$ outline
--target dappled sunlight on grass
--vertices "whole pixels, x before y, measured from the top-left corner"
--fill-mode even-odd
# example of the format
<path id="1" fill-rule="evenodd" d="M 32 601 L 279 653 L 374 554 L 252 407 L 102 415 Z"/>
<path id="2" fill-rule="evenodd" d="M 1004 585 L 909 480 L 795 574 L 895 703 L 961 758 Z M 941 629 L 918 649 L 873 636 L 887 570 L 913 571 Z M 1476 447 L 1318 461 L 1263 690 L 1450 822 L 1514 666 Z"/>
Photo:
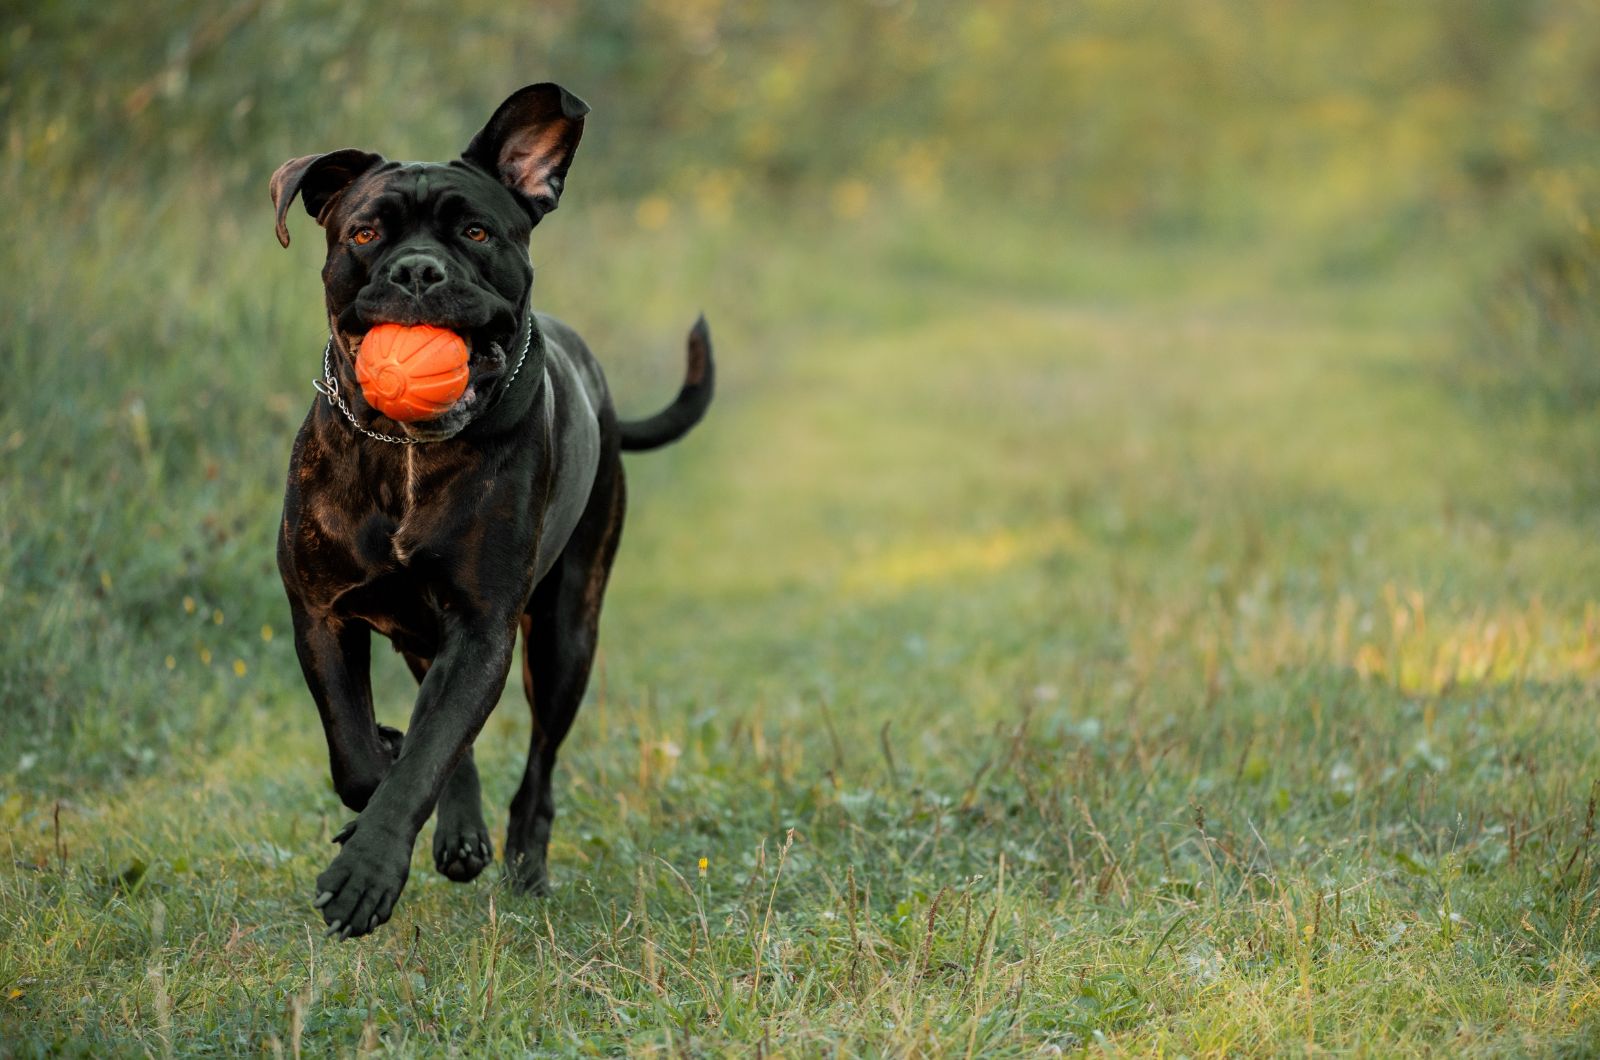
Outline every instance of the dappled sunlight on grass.
<path id="1" fill-rule="evenodd" d="M 859 558 L 845 568 L 839 583 L 847 593 L 867 593 L 932 585 L 959 591 L 957 583 L 1007 568 L 1021 562 L 1032 561 L 1045 554 L 1083 549 L 1083 537 L 1069 524 L 1058 522 L 1048 526 L 1026 527 L 1018 531 L 999 530 L 980 535 L 956 538 L 925 535 Z"/>
<path id="2" fill-rule="evenodd" d="M 1334 633 L 1334 647 L 1363 678 L 1386 682 L 1409 694 L 1437 695 L 1480 686 L 1539 684 L 1591 684 L 1600 678 L 1600 605 L 1586 604 L 1580 617 L 1552 617 L 1537 598 L 1520 608 L 1498 608 L 1489 614 L 1480 608 L 1471 616 L 1435 615 L 1430 619 L 1424 593 L 1387 587 L 1384 595 L 1385 627 L 1353 636 L 1348 622 L 1341 623 Z"/>

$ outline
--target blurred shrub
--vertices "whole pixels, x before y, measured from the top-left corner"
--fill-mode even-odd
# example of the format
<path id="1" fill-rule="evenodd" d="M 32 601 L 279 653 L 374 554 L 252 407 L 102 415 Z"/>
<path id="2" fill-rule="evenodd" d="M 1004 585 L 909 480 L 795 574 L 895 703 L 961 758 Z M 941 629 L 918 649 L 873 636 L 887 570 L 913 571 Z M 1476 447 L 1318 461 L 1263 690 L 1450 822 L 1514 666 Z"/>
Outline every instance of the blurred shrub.
<path id="1" fill-rule="evenodd" d="M 1552 410 L 1593 414 L 1600 405 L 1600 7 L 1584 3 L 1535 4 L 1526 43 L 1502 67 L 1475 136 L 1464 148 L 1462 166 L 1483 198 L 1485 222 L 1505 232 L 1473 310 L 1474 335 L 1464 348 L 1466 369 L 1476 386 L 1497 396 L 1535 401 Z"/>
<path id="2" fill-rule="evenodd" d="M 1477 313 L 1478 336 L 1465 347 L 1477 384 L 1495 395 L 1535 400 L 1557 411 L 1594 414 L 1600 406 L 1600 241 L 1592 230 L 1566 239 L 1552 238 L 1522 251 L 1491 285 Z"/>

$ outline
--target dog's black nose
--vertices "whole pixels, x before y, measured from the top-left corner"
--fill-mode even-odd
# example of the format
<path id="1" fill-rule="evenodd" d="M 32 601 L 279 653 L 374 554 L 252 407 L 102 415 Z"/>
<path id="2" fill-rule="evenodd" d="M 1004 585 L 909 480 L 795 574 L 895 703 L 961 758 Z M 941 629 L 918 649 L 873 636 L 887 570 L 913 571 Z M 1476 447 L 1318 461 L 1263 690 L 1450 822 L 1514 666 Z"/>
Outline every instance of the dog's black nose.
<path id="1" fill-rule="evenodd" d="M 388 275 L 390 282 L 419 297 L 434 287 L 444 282 L 447 278 L 443 264 L 436 258 L 424 253 L 411 253 L 396 259 L 389 268 Z"/>

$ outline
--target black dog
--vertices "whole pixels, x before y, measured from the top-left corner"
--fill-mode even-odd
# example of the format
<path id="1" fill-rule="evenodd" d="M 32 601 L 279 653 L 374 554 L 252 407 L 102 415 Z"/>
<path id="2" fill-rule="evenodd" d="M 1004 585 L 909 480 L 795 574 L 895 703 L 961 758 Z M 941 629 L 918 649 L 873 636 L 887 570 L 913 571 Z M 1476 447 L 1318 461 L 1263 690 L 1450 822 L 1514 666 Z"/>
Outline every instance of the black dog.
<path id="1" fill-rule="evenodd" d="M 599 364 L 574 331 L 530 306 L 529 232 L 557 204 L 589 107 L 554 83 L 525 87 L 506 100 L 457 160 L 446 164 L 399 163 L 354 148 L 292 159 L 271 177 L 279 241 L 289 245 L 285 216 L 297 194 L 328 235 L 323 276 L 331 335 L 316 399 L 293 445 L 278 556 L 302 669 L 324 724 L 336 792 L 358 816 L 335 837 L 343 848 L 317 880 L 317 903 L 332 935 L 361 936 L 387 920 L 406 882 L 415 838 L 437 805 L 433 852 L 437 870 L 455 881 L 471 881 L 493 858 L 471 746 L 504 688 L 520 625 L 524 641 L 522 680 L 533 711 L 533 736 L 525 773 L 511 806 L 505 853 L 508 876 L 522 890 L 543 890 L 553 808 L 551 777 L 557 750 L 572 722 L 590 673 L 602 600 L 624 517 L 622 451 L 649 449 L 678 439 L 700 419 L 712 398 L 713 364 L 703 317 L 689 336 L 687 378 L 673 405 L 641 422 L 618 422 Z M 354 375 L 354 361 L 366 331 L 381 323 L 441 325 L 466 338 L 470 352 L 468 387 L 458 401 L 432 421 L 400 424 L 365 403 Z M 368 670 L 371 631 L 387 636 L 421 684 L 405 734 L 375 722 Z"/>

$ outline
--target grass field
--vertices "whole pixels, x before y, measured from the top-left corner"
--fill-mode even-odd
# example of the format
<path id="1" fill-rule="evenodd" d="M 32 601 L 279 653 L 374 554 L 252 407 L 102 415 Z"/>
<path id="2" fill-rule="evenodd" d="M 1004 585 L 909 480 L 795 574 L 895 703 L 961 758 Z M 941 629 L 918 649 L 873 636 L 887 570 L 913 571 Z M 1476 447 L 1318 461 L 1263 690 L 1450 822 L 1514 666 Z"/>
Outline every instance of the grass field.
<path id="1" fill-rule="evenodd" d="M 94 216 L 52 257 L 20 246 L 36 296 L 8 325 L 31 388 L 0 403 L 0 592 L 7 735 L 0 770 L 0 1054 L 779 1054 L 1584 1054 L 1600 1047 L 1595 682 L 1600 675 L 1600 563 L 1593 503 L 1560 455 L 1592 442 L 1588 428 L 1464 402 L 1450 382 L 1461 305 L 1449 248 L 1417 248 L 1351 280 L 1302 243 L 1144 243 L 1025 223 L 899 212 L 769 231 L 682 217 L 649 231 L 628 211 L 573 204 L 535 239 L 541 304 L 584 330 L 609 366 L 624 411 L 645 412 L 672 392 L 685 328 L 704 307 L 716 334 L 723 384 L 708 422 L 678 448 L 630 459 L 632 510 L 605 617 L 602 665 L 561 764 L 550 899 L 517 898 L 496 877 L 458 887 L 432 871 L 425 835 L 394 922 L 362 943 L 325 943 L 309 899 L 345 813 L 332 793 L 315 713 L 298 674 L 270 555 L 283 471 L 319 351 L 316 233 L 303 217 L 290 253 L 275 249 L 267 215 L 222 217 L 218 254 L 157 207 L 124 257 L 96 255 Z M 511 691 L 478 743 L 496 833 L 530 732 L 527 707 Z M 403 725 L 411 688 L 397 657 L 378 658 L 380 717 Z M 73 308 L 87 286 L 90 307 L 122 306 L 114 326 Z M 163 262 L 158 290 L 130 263 Z"/>

